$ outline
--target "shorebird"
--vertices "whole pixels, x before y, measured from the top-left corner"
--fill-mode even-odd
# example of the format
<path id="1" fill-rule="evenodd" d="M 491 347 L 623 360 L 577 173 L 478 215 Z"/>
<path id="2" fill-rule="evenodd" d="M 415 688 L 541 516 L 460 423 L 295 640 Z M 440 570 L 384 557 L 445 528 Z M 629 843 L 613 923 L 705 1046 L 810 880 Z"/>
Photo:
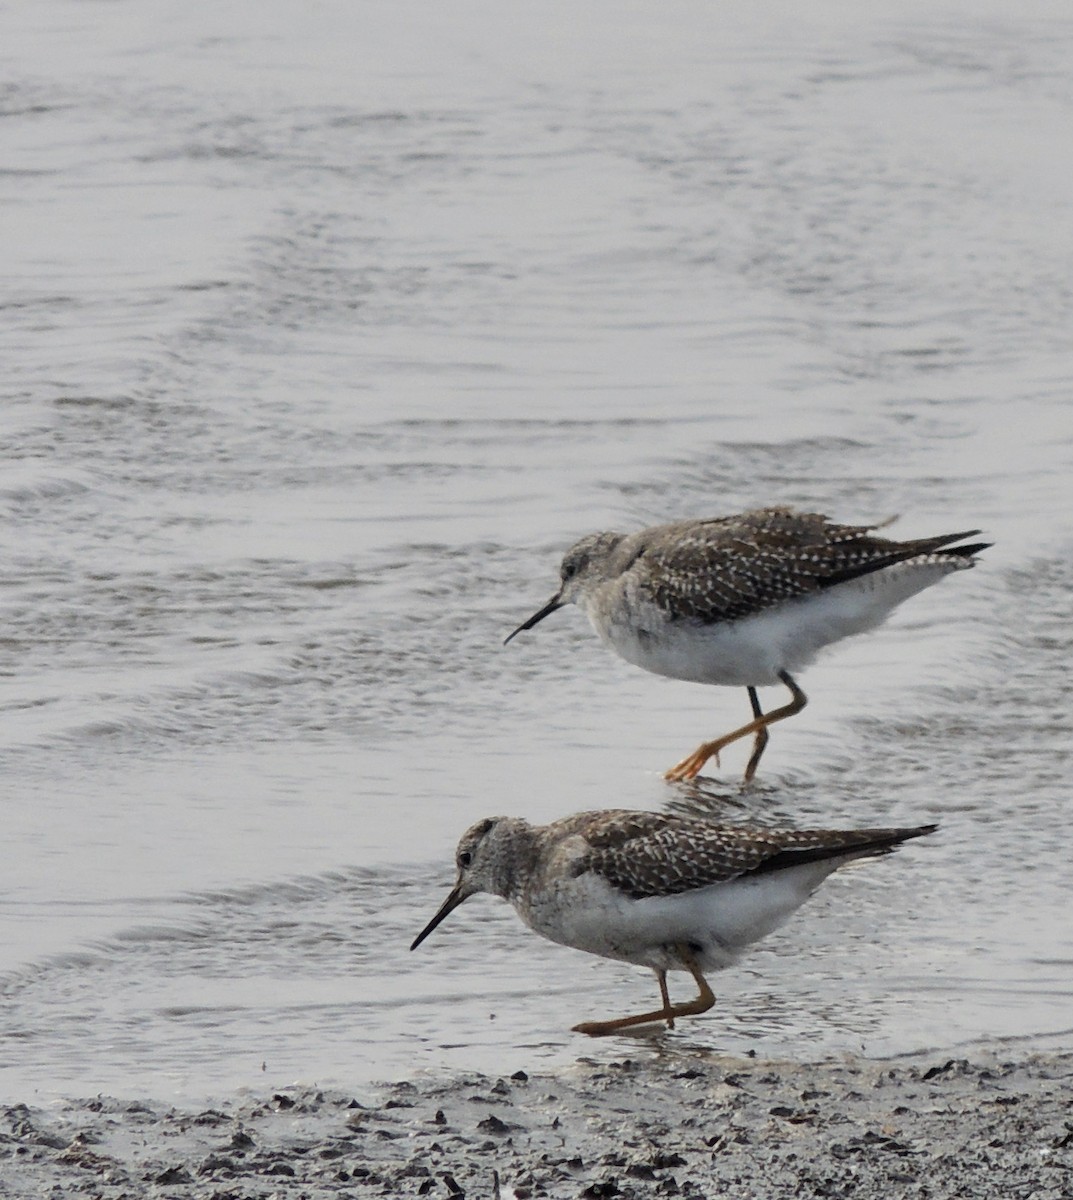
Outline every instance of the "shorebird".
<path id="1" fill-rule="evenodd" d="M 933 832 L 935 825 L 854 830 L 775 831 L 721 826 L 700 818 L 639 811 L 607 810 L 581 813 L 541 826 L 504 816 L 479 821 L 463 834 L 456 851 L 457 881 L 440 908 L 410 946 L 413 951 L 463 900 L 483 891 L 510 901 L 528 927 L 549 940 L 601 956 L 654 969 L 662 998 L 661 1009 L 619 1019 L 582 1022 L 573 1030 L 598 1037 L 633 1026 L 664 1021 L 673 1029 L 675 1018 L 707 1012 L 716 1001 L 703 973 L 733 965 L 746 946 L 766 936 L 803 904 L 827 876 L 851 860 L 887 854 L 903 841 Z M 672 1005 L 665 976 L 674 970 L 690 972 L 698 987 L 697 998 Z"/>
<path id="2" fill-rule="evenodd" d="M 754 746 L 743 779 L 752 780 L 768 739 L 768 726 L 802 711 L 808 700 L 793 676 L 829 644 L 879 625 L 901 602 L 955 570 L 970 568 L 989 543 L 953 545 L 981 532 L 974 530 L 899 542 L 874 535 L 875 526 L 839 525 L 820 515 L 775 506 L 721 518 L 681 521 L 632 533 L 602 532 L 585 536 L 566 552 L 560 568 L 561 586 L 550 601 L 507 636 L 505 643 L 571 602 L 582 608 L 602 640 L 624 659 L 651 672 L 681 680 L 747 688 L 754 719 L 729 733 L 704 744 L 665 773 L 668 780 L 691 780 L 730 743 L 753 734 Z M 781 683 L 790 690 L 791 701 L 764 714 L 756 688 Z"/>

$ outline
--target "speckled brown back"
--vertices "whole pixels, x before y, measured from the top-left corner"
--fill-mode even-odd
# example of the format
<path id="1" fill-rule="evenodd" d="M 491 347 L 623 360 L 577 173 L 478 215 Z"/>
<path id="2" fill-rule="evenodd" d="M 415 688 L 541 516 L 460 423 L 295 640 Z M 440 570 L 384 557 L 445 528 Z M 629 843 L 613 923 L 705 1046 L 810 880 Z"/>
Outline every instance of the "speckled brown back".
<path id="1" fill-rule="evenodd" d="M 628 560 L 632 585 L 646 593 L 654 603 L 677 619 L 711 622 L 735 620 L 778 604 L 893 565 L 906 560 L 940 552 L 952 567 L 970 565 L 972 554 L 984 546 L 941 548 L 978 532 L 970 531 L 903 542 L 876 537 L 869 526 L 836 525 L 821 514 L 796 512 L 786 508 L 765 508 L 729 517 L 700 521 L 686 521 L 645 530 L 624 540 L 616 551 Z"/>
<path id="2" fill-rule="evenodd" d="M 575 876 L 594 871 L 631 898 L 677 894 L 751 874 L 760 874 L 826 859 L 872 856 L 885 853 L 902 841 L 931 832 L 935 826 L 844 831 L 832 830 L 775 831 L 719 826 L 705 820 L 657 813 L 612 810 L 577 815 L 575 832 L 587 841 L 589 849 L 573 866 Z"/>

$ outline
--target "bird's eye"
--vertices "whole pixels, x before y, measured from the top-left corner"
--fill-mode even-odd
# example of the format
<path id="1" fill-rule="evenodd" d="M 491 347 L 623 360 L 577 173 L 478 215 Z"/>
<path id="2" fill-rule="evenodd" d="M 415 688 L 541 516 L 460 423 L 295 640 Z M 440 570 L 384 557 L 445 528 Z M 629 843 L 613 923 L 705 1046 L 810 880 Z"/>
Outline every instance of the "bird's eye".
<path id="1" fill-rule="evenodd" d="M 469 866 L 472 861 L 472 854 L 468 851 L 462 851 L 458 857 L 458 862 L 459 866 L 464 868 Z"/>

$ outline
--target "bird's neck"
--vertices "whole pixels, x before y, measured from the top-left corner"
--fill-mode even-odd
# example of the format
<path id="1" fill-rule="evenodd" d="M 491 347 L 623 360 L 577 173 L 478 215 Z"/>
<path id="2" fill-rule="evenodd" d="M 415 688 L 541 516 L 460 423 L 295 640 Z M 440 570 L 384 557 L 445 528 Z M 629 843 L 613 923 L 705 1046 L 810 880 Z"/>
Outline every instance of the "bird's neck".
<path id="1" fill-rule="evenodd" d="M 496 830 L 497 853 L 488 880 L 488 890 L 501 898 L 512 901 L 524 892 L 536 864 L 538 855 L 538 831 L 525 820 L 511 819 L 503 822 Z"/>

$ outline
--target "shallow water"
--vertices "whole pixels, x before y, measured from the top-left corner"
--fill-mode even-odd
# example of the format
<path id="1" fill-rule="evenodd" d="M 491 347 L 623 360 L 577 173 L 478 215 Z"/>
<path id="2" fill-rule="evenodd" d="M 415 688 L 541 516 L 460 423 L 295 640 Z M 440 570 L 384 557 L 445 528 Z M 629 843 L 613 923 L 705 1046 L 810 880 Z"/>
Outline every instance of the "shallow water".
<path id="1" fill-rule="evenodd" d="M 477 817 L 505 811 L 544 821 L 582 808 L 688 806 L 737 822 L 844 824 L 941 821 L 941 834 L 835 880 L 737 970 L 718 977 L 716 1011 L 630 1053 L 890 1054 L 999 1036 L 1037 1043 L 1069 1030 L 1070 631 L 1073 475 L 1073 237 L 1069 193 L 1073 26 L 1056 7 L 936 6 L 724 15 L 686 3 L 544 7 L 520 15 L 478 1 L 458 6 L 228 5 L 225 10 L 49 3 L 18 12 L 2 49 L 5 243 L 2 401 L 0 727 L 6 850 L 0 890 L 0 1095 L 11 1098 L 104 1091 L 195 1098 L 300 1080 L 339 1084 L 461 1066 L 498 1071 L 622 1053 L 622 1042 L 580 1044 L 569 1024 L 651 1003 L 651 975 L 543 943 L 496 900 L 472 900 L 413 956 L 405 949 L 450 886 L 456 836 Z M 502 637 L 552 593 L 559 553 L 581 533 L 768 503 L 811 506 L 848 521 L 900 516 L 904 536 L 981 526 L 995 543 L 979 566 L 914 599 L 880 632 L 841 646 L 803 676 L 810 708 L 774 733 L 759 787 L 740 793 L 741 750 L 698 786 L 668 787 L 661 770 L 748 713 L 744 693 L 656 680 L 610 657 L 571 609 L 503 648 Z"/>

